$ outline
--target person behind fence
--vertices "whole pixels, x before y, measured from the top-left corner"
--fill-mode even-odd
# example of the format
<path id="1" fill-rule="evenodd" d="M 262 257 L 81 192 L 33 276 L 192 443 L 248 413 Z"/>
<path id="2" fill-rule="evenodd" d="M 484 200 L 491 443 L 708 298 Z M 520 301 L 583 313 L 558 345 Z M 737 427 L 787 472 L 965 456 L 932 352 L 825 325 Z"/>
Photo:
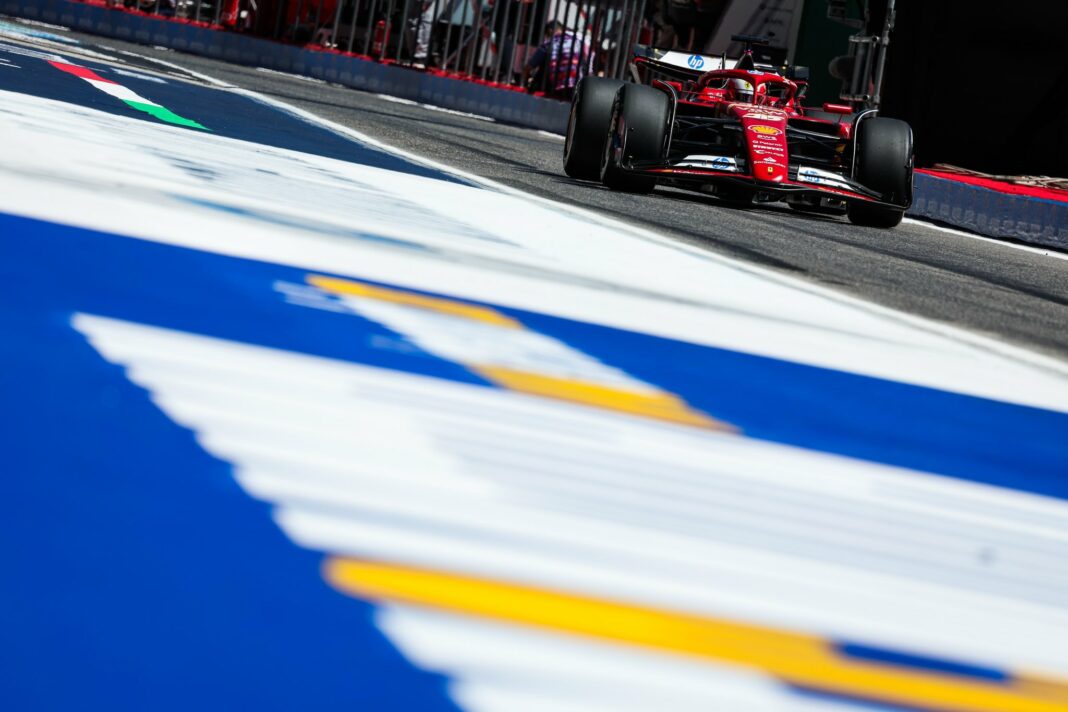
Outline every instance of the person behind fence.
<path id="1" fill-rule="evenodd" d="M 413 60 L 415 66 L 419 68 L 436 64 L 431 50 L 434 26 L 445 12 L 452 10 L 453 0 L 422 0 L 414 21 L 415 26 Z"/>
<path id="2" fill-rule="evenodd" d="M 568 98 L 580 79 L 589 73 L 593 62 L 592 54 L 586 42 L 574 32 L 567 29 L 561 22 L 554 20 L 546 24 L 543 42 L 528 59 L 524 70 L 531 76 L 528 86 L 530 91 L 543 90 L 546 96 L 557 98 Z"/>

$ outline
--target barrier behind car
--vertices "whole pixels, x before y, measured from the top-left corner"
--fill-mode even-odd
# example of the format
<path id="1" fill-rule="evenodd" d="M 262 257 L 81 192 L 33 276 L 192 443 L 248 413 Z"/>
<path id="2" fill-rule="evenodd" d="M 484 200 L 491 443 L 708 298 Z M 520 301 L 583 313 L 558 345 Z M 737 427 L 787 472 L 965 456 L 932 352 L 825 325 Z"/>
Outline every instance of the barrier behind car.
<path id="1" fill-rule="evenodd" d="M 910 216 L 933 220 L 991 237 L 1012 239 L 1031 244 L 1068 250 L 1068 191 L 1059 190 L 1033 191 L 1029 195 L 1010 191 L 1009 184 L 990 181 L 978 185 L 951 174 L 933 171 L 916 171 L 914 186 L 914 204 L 908 212 Z"/>
<path id="2" fill-rule="evenodd" d="M 257 3 L 249 0 L 81 0 L 84 2 L 321 49 L 329 49 L 384 63 L 414 64 L 452 75 L 503 85 L 527 84 L 526 62 L 542 43 L 548 22 L 560 23 L 559 55 L 575 62 L 559 62 L 529 82 L 531 90 L 545 92 L 568 72 L 568 67 L 618 78 L 625 74 L 629 47 L 648 38 L 652 26 L 645 19 L 646 0 L 261 0 Z"/>

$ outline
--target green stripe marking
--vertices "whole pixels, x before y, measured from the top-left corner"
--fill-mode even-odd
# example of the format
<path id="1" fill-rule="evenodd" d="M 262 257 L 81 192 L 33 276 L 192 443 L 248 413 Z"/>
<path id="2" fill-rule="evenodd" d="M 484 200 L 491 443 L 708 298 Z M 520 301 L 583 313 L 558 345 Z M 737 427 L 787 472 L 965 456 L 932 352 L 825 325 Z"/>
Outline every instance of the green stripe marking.
<path id="1" fill-rule="evenodd" d="M 209 131 L 211 130 L 195 121 L 182 117 L 172 112 L 167 108 L 157 105 L 131 101 L 125 101 L 126 104 L 135 109 L 149 114 L 158 119 L 173 124 Z"/>

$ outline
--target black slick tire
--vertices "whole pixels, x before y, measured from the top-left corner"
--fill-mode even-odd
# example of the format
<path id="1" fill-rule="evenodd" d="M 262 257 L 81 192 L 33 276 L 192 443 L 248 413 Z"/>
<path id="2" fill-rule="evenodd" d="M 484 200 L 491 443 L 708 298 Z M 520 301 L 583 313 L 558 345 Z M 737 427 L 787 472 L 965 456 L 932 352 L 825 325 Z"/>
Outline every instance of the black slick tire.
<path id="1" fill-rule="evenodd" d="M 597 77 L 584 77 L 577 86 L 572 101 L 564 148 L 563 161 L 565 173 L 576 180 L 600 180 L 600 166 L 608 131 L 615 95 L 624 82 L 620 80 Z"/>
<path id="2" fill-rule="evenodd" d="M 857 130 L 854 178 L 862 185 L 884 196 L 884 201 L 903 206 L 899 208 L 855 202 L 849 205 L 847 213 L 850 221 L 858 225 L 881 228 L 891 228 L 897 226 L 902 220 L 906 206 L 911 202 L 912 188 L 913 154 L 912 131 L 906 122 L 895 119 L 876 117 L 861 121 Z"/>
<path id="3" fill-rule="evenodd" d="M 649 193 L 656 185 L 655 177 L 626 173 L 619 166 L 634 161 L 663 159 L 670 114 L 670 101 L 666 94 L 652 87 L 635 84 L 625 84 L 618 92 L 615 99 L 610 126 L 601 164 L 600 176 L 603 184 L 613 190 L 638 193 Z"/>

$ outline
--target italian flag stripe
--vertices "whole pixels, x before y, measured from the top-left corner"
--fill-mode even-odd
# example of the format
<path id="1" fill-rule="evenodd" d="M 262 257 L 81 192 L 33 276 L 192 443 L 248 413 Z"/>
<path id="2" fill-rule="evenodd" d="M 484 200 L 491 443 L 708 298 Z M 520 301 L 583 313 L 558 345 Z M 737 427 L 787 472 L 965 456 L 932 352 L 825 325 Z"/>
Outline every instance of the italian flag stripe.
<path id="1" fill-rule="evenodd" d="M 116 83 L 108 83 L 95 80 L 88 80 L 89 84 L 111 96 L 125 102 L 134 101 L 149 104 L 154 103 L 145 99 L 126 87 Z"/>
<path id="2" fill-rule="evenodd" d="M 176 125 L 205 130 L 210 130 L 197 122 L 180 116 L 166 108 L 139 95 L 127 87 L 100 76 L 93 70 L 64 62 L 50 61 L 51 65 L 60 70 L 81 78 L 97 89 L 125 103 L 133 109 L 147 113 L 157 119 Z"/>
<path id="3" fill-rule="evenodd" d="M 195 121 L 185 118 L 175 114 L 165 107 L 151 103 L 145 103 L 127 100 L 125 102 L 131 107 L 135 109 L 149 114 L 160 120 L 170 123 L 178 125 L 207 130 L 205 127 Z"/>
<path id="4" fill-rule="evenodd" d="M 53 61 L 48 62 L 56 68 L 83 79 L 93 82 L 115 84 L 112 81 L 101 77 L 92 70 L 87 68 L 71 64 Z"/>

